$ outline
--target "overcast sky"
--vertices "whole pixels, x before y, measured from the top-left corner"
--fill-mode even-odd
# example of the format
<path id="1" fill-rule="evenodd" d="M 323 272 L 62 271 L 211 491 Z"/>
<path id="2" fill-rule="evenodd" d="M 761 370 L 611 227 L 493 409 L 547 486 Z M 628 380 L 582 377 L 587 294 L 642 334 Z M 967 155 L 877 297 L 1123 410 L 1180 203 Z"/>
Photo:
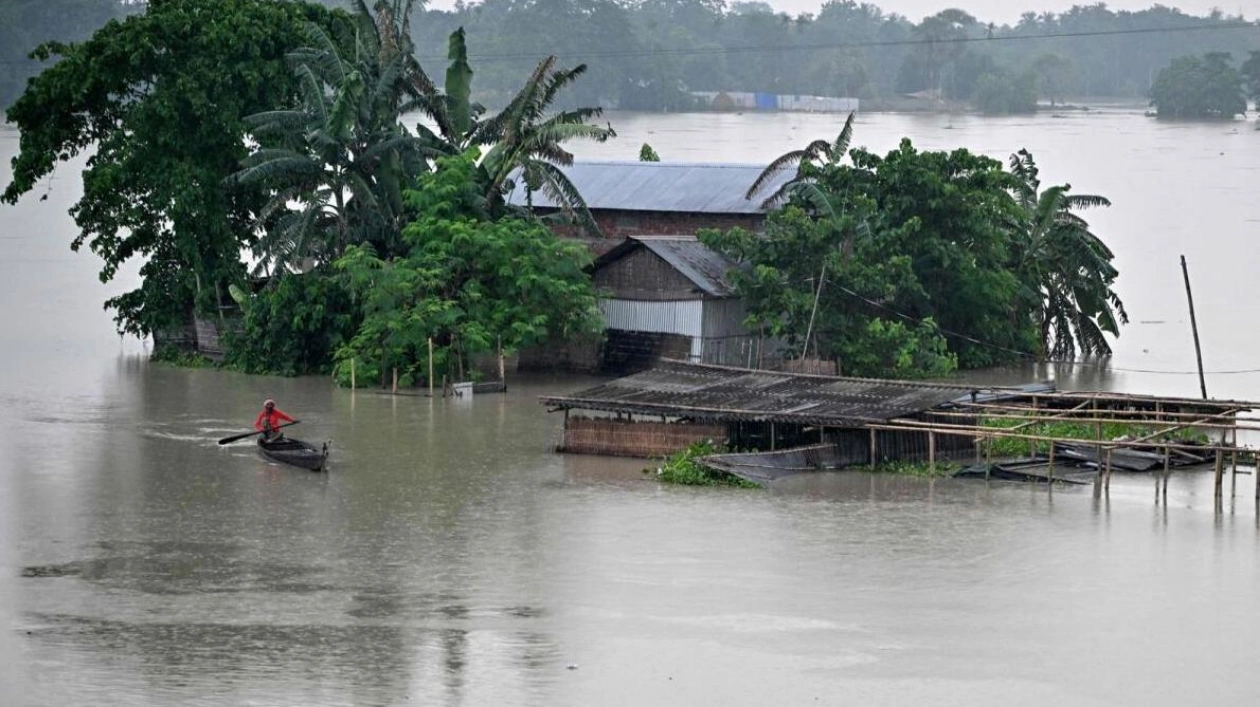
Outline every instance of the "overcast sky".
<path id="1" fill-rule="evenodd" d="M 1087 0 L 858 0 L 862 2 L 870 2 L 887 12 L 900 14 L 916 22 L 945 8 L 952 7 L 963 9 L 984 22 L 993 22 L 997 24 L 1014 24 L 1025 11 L 1060 13 L 1076 5 L 1096 4 Z M 1250 20 L 1260 18 L 1260 0 L 1227 0 L 1223 2 L 1212 0 L 1166 0 L 1160 4 L 1178 8 L 1188 14 L 1202 16 L 1217 8 L 1232 16 L 1241 14 Z M 772 7 L 794 15 L 805 12 L 816 13 L 824 0 L 766 0 Z M 1114 11 L 1145 9 L 1157 4 L 1154 0 L 1116 0 L 1104 3 Z M 434 9 L 451 9 L 455 0 L 430 0 L 428 6 Z"/>
<path id="2" fill-rule="evenodd" d="M 966 11 L 984 22 L 994 22 L 998 24 L 1014 24 L 1025 11 L 1060 13 L 1076 5 L 1096 4 L 1085 0 L 952 0 L 866 0 L 888 12 L 903 15 L 916 22 L 947 7 L 955 7 Z M 1179 9 L 1188 14 L 1202 16 L 1217 8 L 1230 16 L 1241 14 L 1250 19 L 1255 19 L 1260 13 L 1260 0 L 1236 0 L 1221 2 L 1210 0 L 1166 0 L 1160 4 Z M 773 7 L 794 14 L 802 12 L 816 12 L 822 3 L 817 0 L 768 0 Z M 1151 0 L 1116 0 L 1104 3 L 1114 11 L 1147 9 L 1158 3 Z"/>

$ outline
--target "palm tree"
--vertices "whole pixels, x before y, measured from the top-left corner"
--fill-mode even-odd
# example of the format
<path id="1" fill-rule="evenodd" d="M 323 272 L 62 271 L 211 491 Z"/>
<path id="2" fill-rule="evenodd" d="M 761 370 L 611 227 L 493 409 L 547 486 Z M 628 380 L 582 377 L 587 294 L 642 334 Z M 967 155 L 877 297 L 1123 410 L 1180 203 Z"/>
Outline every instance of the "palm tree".
<path id="1" fill-rule="evenodd" d="M 412 54 L 407 19 L 413 0 L 378 0 L 374 15 L 361 0 L 357 0 L 355 20 L 348 41 L 340 44 L 321 27 L 308 25 L 309 46 L 290 55 L 300 82 L 300 99 L 297 107 L 254 114 L 247 119 L 252 133 L 261 145 L 231 179 L 241 183 L 263 184 L 272 188 L 272 197 L 258 215 L 264 231 L 255 248 L 260 270 L 278 274 L 332 261 L 351 243 L 370 243 L 386 255 L 398 247 L 404 216 L 402 190 L 415 176 L 426 169 L 427 145 L 399 124 L 400 115 L 421 103 L 416 86 L 428 83 Z"/>
<path id="2" fill-rule="evenodd" d="M 745 198 L 751 200 L 764 190 L 769 183 L 781 173 L 793 167 L 797 170 L 795 175 L 762 201 L 761 208 L 768 210 L 785 202 L 793 195 L 801 196 L 820 213 L 826 215 L 834 215 L 834 208 L 827 196 L 817 185 L 814 170 L 839 165 L 847 153 L 852 136 L 855 113 L 851 111 L 835 141 L 815 140 L 802 149 L 790 151 L 773 160 L 758 176 L 745 194 Z"/>
<path id="3" fill-rule="evenodd" d="M 1038 303 L 1035 314 L 1043 355 L 1058 359 L 1075 358 L 1078 348 L 1083 355 L 1108 355 L 1112 352 L 1105 335 L 1119 336 L 1119 325 L 1129 322 L 1122 302 L 1112 287 L 1118 272 L 1112 264 L 1113 253 L 1089 228 L 1088 223 L 1074 212 L 1089 208 L 1110 206 L 1110 202 L 1102 196 L 1070 194 L 1070 185 L 1053 186 L 1041 191 L 1037 167 L 1030 152 L 1021 150 L 1010 157 L 1010 171 L 1020 181 L 1015 197 L 1020 207 L 1020 221 L 1014 225 L 1020 246 L 1016 268 L 1030 295 Z"/>
<path id="4" fill-rule="evenodd" d="M 480 163 L 484 195 L 492 212 L 501 212 L 506 194 L 521 180 L 530 192 L 540 191 L 566 211 L 577 216 L 591 229 L 594 223 L 580 194 L 559 167 L 572 165 L 573 155 L 562 146 L 570 140 L 587 139 L 603 142 L 617 134 L 611 127 L 591 124 L 589 120 L 603 115 L 601 107 L 584 108 L 548 113 L 558 94 L 585 73 L 586 65 L 579 65 L 572 69 L 556 69 L 557 58 L 551 55 L 539 62 L 521 89 L 498 114 L 483 118 L 485 107 L 471 101 L 472 70 L 468 63 L 464 29 L 460 28 L 450 35 L 445 90 L 443 94 L 431 85 L 424 89 L 422 109 L 432 117 L 436 131 L 421 125 L 417 128 L 422 140 L 436 152 L 453 155 L 472 149 L 487 149 Z"/>

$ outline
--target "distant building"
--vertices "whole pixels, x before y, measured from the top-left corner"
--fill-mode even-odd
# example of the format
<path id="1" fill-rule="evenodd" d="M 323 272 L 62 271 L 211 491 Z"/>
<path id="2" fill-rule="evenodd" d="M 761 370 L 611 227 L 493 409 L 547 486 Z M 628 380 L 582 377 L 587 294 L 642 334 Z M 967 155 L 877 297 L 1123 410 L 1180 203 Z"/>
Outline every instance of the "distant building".
<path id="1" fill-rule="evenodd" d="M 765 213 L 760 206 L 764 198 L 793 176 L 792 170 L 785 170 L 768 183 L 765 190 L 752 200 L 745 199 L 746 192 L 763 170 L 764 165 L 619 161 L 577 162 L 562 169 L 584 199 L 603 235 L 610 243 L 596 244 L 595 252 L 603 252 L 628 236 L 694 234 L 700 229 L 741 227 L 758 231 L 764 222 Z M 542 193 L 528 193 L 520 182 L 508 196 L 508 202 L 517 205 L 531 205 L 539 215 L 554 215 L 561 210 Z M 563 235 L 582 236 L 581 229 L 569 223 L 552 227 Z"/>

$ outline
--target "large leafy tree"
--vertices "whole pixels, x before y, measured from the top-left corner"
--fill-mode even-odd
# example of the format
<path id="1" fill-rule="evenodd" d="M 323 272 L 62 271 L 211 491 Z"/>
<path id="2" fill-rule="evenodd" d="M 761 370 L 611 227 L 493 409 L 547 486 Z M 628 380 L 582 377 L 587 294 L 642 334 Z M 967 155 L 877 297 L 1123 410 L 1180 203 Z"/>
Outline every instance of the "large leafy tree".
<path id="1" fill-rule="evenodd" d="M 1033 315 L 1042 355 L 1058 359 L 1074 358 L 1078 350 L 1085 355 L 1108 355 L 1112 352 L 1105 335 L 1119 336 L 1119 324 L 1127 323 L 1128 317 L 1121 300 L 1112 288 L 1118 273 L 1112 262 L 1114 254 L 1090 229 L 1088 224 L 1077 212 L 1085 209 L 1110 206 L 1110 202 L 1101 196 L 1070 193 L 1070 185 L 1059 185 L 1041 189 L 1038 169 L 1031 154 L 1024 149 L 1010 157 L 1010 171 L 1019 179 L 1015 193 L 1021 209 L 1016 227 L 1016 269 L 1038 306 Z"/>
<path id="2" fill-rule="evenodd" d="M 436 171 L 421 177 L 419 187 L 406 196 L 418 218 L 403 230 L 409 251 L 401 258 L 383 259 L 368 246 L 351 246 L 336 264 L 353 293 L 364 318 L 353 338 L 336 352 L 339 374 L 347 376 L 352 359 L 364 380 L 384 380 L 387 370 L 399 368 L 404 384 L 425 376 L 427 341 L 434 341 L 437 372 L 462 381 L 472 356 L 501 346 L 509 351 L 554 335 L 563 337 L 598 327 L 595 293 L 583 269 L 591 260 L 584 246 L 561 240 L 535 220 L 513 218 L 487 219 L 475 174 L 478 168 L 470 154 L 439 158 Z"/>
<path id="3" fill-rule="evenodd" d="M 1195 56 L 1179 57 L 1159 73 L 1150 91 L 1151 102 L 1160 118 L 1201 118 L 1230 119 L 1246 113 L 1247 105 L 1243 88 L 1243 75 L 1231 65 L 1230 53 L 1212 52 L 1201 57 Z"/>
<path id="4" fill-rule="evenodd" d="M 29 191 L 59 163 L 85 151 L 93 151 L 83 175 L 84 195 L 71 211 L 80 231 L 71 245 L 76 250 L 85 243 L 105 261 L 100 276 L 107 281 L 132 257 L 144 258 L 141 288 L 111 300 L 120 330 L 142 334 L 182 323 L 191 307 L 211 313 L 227 298 L 227 286 L 245 276 L 239 251 L 252 241 L 252 218 L 262 199 L 258 191 L 225 184 L 246 154 L 244 116 L 288 102 L 297 85 L 284 57 L 297 46 L 306 22 L 330 23 L 331 14 L 319 6 L 251 0 L 151 0 L 145 13 L 108 23 L 83 44 L 45 43 L 35 54 L 58 61 L 33 80 L 7 115 L 21 130 L 21 153 L 13 160 L 13 179 L 2 196 L 10 204 Z"/>

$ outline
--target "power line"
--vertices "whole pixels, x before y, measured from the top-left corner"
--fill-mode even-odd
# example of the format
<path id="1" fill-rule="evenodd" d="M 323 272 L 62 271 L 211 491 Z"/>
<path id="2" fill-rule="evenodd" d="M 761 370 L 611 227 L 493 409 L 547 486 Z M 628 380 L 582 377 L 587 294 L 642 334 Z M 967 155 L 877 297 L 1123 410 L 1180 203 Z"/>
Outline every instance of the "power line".
<path id="1" fill-rule="evenodd" d="M 709 47 L 641 50 L 637 49 L 585 52 L 580 55 L 585 59 L 718 55 L 789 51 L 810 51 L 834 49 L 940 45 L 960 45 L 976 43 L 1004 43 L 1021 41 L 1066 38 L 1081 38 L 1185 32 L 1214 31 L 1241 29 L 1260 29 L 1259 23 L 1247 21 L 1228 23 L 1217 23 L 1179 27 L 1139 28 L 1038 34 L 948 38 L 935 40 L 919 39 L 847 42 L 826 42 L 786 45 L 751 45 L 732 47 Z M 545 58 L 546 54 L 523 53 L 469 53 L 469 59 L 482 61 L 536 59 Z M 417 59 L 442 61 L 447 58 L 443 55 L 421 55 Z"/>

